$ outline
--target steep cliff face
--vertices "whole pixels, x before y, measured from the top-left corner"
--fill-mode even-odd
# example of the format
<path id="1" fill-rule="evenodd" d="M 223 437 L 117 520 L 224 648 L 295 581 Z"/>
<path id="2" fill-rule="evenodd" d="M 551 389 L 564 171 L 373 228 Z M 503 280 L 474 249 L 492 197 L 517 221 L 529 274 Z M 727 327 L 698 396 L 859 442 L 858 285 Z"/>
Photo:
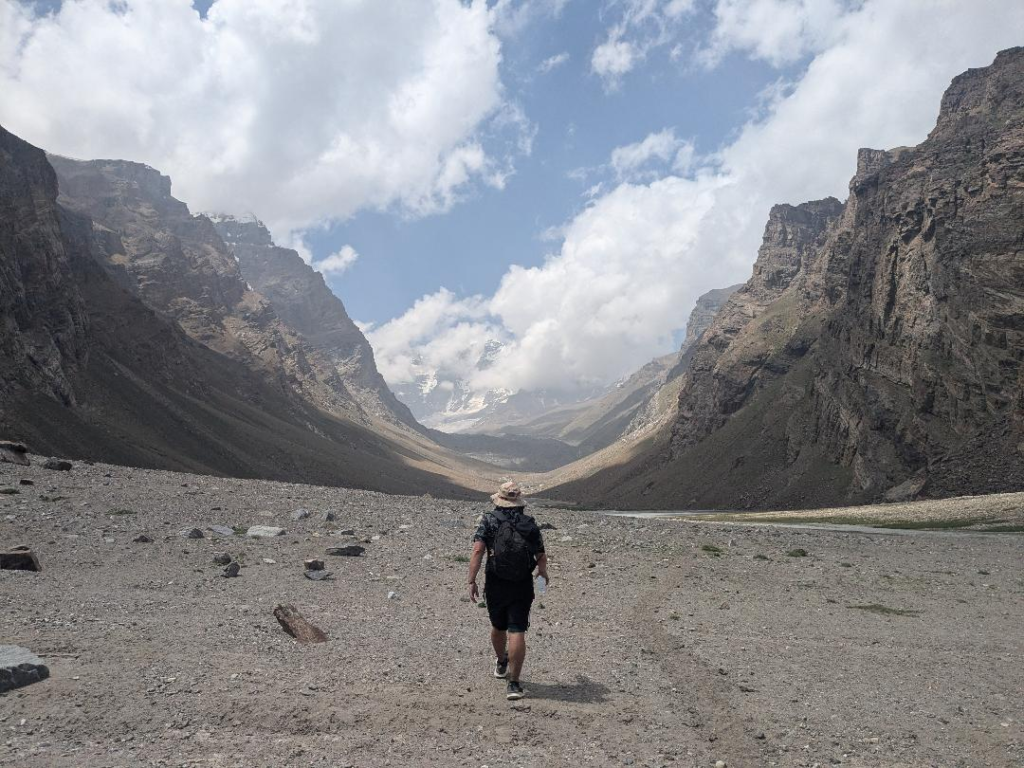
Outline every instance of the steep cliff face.
<path id="1" fill-rule="evenodd" d="M 322 275 L 304 262 L 296 251 L 276 246 L 268 230 L 258 219 L 211 214 L 210 219 L 232 255 L 237 261 L 241 276 L 248 285 L 268 300 L 277 316 L 292 330 L 300 335 L 308 346 L 317 351 L 343 382 L 346 389 L 368 413 L 418 430 L 422 429 L 404 404 L 400 403 L 389 389 L 377 369 L 372 349 L 363 334 L 348 315 L 342 303 L 326 284 Z"/>
<path id="2" fill-rule="evenodd" d="M 16 389 L 45 391 L 64 403 L 73 403 L 76 397 L 70 380 L 87 355 L 83 340 L 87 331 L 86 313 L 78 288 L 70 278 L 70 262 L 63 236 L 59 212 L 53 204 L 57 193 L 56 177 L 43 152 L 0 128 L 0 402 L 11 397 Z"/>
<path id="3" fill-rule="evenodd" d="M 678 416 L 673 429 L 672 448 L 677 452 L 695 444 L 722 425 L 727 418 L 742 406 L 758 387 L 778 376 L 783 370 L 784 361 L 779 353 L 794 336 L 818 297 L 818 289 L 813 285 L 816 260 L 831 228 L 838 220 L 844 208 L 835 197 L 796 206 L 778 205 L 771 210 L 751 280 L 731 295 L 693 348 L 686 370 L 678 405 Z"/>
<path id="4" fill-rule="evenodd" d="M 1024 48 L 1000 53 L 993 65 L 958 76 L 944 96 L 937 127 L 920 146 L 889 151 L 862 150 L 845 207 L 834 200 L 773 209 L 751 280 L 729 300 L 697 346 L 687 366 L 671 436 L 634 461 L 559 490 L 558 494 L 642 507 L 724 507 L 807 506 L 873 500 L 1024 489 L 1024 153 Z"/>
<path id="5" fill-rule="evenodd" d="M 944 96 L 937 125 L 926 141 L 914 149 L 862 153 L 841 235 L 823 252 L 826 321 L 813 388 L 821 442 L 830 456 L 854 469 L 854 489 L 874 495 L 912 479 L 925 494 L 1018 489 L 1024 481 L 1020 444 L 1024 404 L 1024 78 L 1024 48 L 1001 53 L 992 66 L 959 75 Z"/>
<path id="6" fill-rule="evenodd" d="M 54 156 L 50 159 L 58 175 L 61 204 L 93 220 L 102 262 L 113 276 L 135 292 L 148 307 L 179 326 L 194 340 L 257 371 L 281 390 L 296 393 L 317 406 L 335 414 L 370 421 L 338 370 L 280 317 L 276 306 L 245 280 L 238 263 L 208 217 L 191 214 L 186 204 L 171 197 L 170 179 L 145 165 L 119 160 L 78 161 Z"/>

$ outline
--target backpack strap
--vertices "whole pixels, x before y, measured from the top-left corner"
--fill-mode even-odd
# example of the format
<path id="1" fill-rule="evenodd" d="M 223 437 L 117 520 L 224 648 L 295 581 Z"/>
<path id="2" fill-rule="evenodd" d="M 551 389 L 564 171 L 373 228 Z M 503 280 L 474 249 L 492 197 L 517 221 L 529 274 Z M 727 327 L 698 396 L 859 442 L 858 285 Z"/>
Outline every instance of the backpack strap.
<path id="1" fill-rule="evenodd" d="M 496 508 L 489 513 L 498 521 L 499 525 L 509 520 L 508 516 L 501 510 Z"/>

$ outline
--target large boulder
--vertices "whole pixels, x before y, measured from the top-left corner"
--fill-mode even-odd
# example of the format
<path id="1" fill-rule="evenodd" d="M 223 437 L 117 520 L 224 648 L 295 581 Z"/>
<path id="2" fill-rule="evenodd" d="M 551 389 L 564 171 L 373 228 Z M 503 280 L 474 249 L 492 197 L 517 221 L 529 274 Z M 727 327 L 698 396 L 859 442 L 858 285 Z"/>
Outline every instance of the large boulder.
<path id="1" fill-rule="evenodd" d="M 30 462 L 27 456 L 27 449 L 25 445 L 8 441 L 0 441 L 0 463 L 10 463 L 25 466 L 29 466 Z"/>
<path id="2" fill-rule="evenodd" d="M 23 647 L 10 645 L 0 645 L 0 693 L 41 681 L 49 677 L 49 670 L 38 657 Z"/>

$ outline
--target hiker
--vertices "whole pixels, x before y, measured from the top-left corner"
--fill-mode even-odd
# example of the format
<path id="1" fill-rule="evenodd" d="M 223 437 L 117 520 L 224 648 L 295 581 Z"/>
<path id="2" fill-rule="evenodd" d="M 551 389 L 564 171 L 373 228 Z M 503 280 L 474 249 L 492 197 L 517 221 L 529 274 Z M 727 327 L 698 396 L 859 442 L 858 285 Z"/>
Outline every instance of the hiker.
<path id="1" fill-rule="evenodd" d="M 494 676 L 499 679 L 508 678 L 506 697 L 510 700 L 521 699 L 525 694 L 520 678 L 526 652 L 526 632 L 529 626 L 529 616 L 534 596 L 533 570 L 548 582 L 547 561 L 541 532 L 533 518 L 524 513 L 525 504 L 520 487 L 511 481 L 503 484 L 491 498 L 495 509 L 482 515 L 474 537 L 469 569 L 470 600 L 477 602 L 480 596 L 476 580 L 485 550 L 488 554 L 484 590 L 491 627 L 490 637 L 496 657 Z"/>

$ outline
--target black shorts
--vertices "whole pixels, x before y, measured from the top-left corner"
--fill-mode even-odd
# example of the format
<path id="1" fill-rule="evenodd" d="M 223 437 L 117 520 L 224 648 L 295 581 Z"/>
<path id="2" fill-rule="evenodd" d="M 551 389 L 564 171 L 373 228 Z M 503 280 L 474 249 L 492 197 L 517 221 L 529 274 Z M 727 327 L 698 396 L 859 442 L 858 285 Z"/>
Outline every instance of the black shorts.
<path id="1" fill-rule="evenodd" d="M 529 617 L 534 595 L 532 576 L 520 581 L 509 581 L 487 574 L 485 578 L 485 597 L 490 621 L 493 627 L 501 631 L 526 632 L 529 627 Z"/>

